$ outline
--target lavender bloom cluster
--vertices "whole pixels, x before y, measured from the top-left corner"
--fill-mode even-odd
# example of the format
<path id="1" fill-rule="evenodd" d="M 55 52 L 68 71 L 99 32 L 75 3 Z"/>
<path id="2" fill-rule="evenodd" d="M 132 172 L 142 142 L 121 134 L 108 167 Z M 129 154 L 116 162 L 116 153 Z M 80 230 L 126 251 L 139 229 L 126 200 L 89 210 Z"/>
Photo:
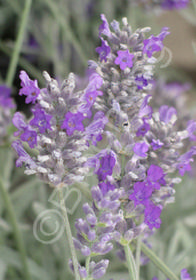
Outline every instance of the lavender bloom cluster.
<path id="1" fill-rule="evenodd" d="M 92 72 L 97 73 L 102 80 L 101 90 L 104 94 L 97 97 L 92 110 L 94 114 L 100 110 L 106 114 L 108 120 L 104 129 L 104 135 L 107 140 L 107 147 L 94 156 L 88 159 L 87 166 L 93 168 L 98 180 L 98 184 L 103 196 L 111 193 L 115 190 L 121 190 L 119 199 L 122 218 L 116 225 L 114 230 L 113 239 L 123 246 L 127 245 L 133 239 L 149 229 L 159 228 L 161 223 L 160 215 L 166 204 L 173 201 L 174 184 L 181 182 L 180 178 L 174 178 L 177 170 L 181 176 L 190 169 L 190 165 L 196 152 L 196 148 L 194 145 L 185 151 L 184 143 L 186 139 L 195 140 L 195 125 L 189 125 L 181 130 L 176 126 L 178 113 L 175 108 L 164 105 L 154 111 L 149 102 L 152 97 L 148 92 L 152 85 L 154 63 L 157 61 L 152 54 L 162 50 L 164 37 L 169 34 L 168 29 L 164 27 L 158 36 L 152 35 L 145 39 L 145 33 L 149 32 L 149 28 L 139 29 L 133 33 L 125 17 L 122 21 L 123 26 L 121 31 L 118 21 L 111 22 L 112 32 L 104 15 L 101 15 L 102 23 L 99 30 L 99 34 L 101 41 L 101 46 L 96 49 L 100 58 L 99 62 L 90 61 L 89 66 Z"/>
<path id="2" fill-rule="evenodd" d="M 93 279 L 98 279 L 102 277 L 105 273 L 109 263 L 109 260 L 103 259 L 97 263 L 90 261 L 90 258 L 107 254 L 109 252 L 113 249 L 113 245 L 110 241 L 114 239 L 116 225 L 122 218 L 120 207 L 120 190 L 117 189 L 109 191 L 103 195 L 103 193 L 98 186 L 94 186 L 91 191 L 92 195 L 93 203 L 91 207 L 87 202 L 83 206 L 83 210 L 86 216 L 86 219 L 81 219 L 81 218 L 77 220 L 75 226 L 77 230 L 77 238 L 78 239 L 74 238 L 75 248 L 81 252 L 83 256 L 89 258 L 89 268 L 81 267 L 80 265 L 79 270 L 82 278 L 89 277 Z"/>
<path id="3" fill-rule="evenodd" d="M 87 143 L 99 140 L 99 135 L 101 127 L 94 140 L 92 133 L 89 133 L 91 126 L 97 122 L 102 116 L 101 112 L 97 112 L 92 122 L 87 121 L 86 128 L 83 123 L 86 118 L 88 121 L 91 116 L 91 108 L 97 95 L 101 93 L 95 89 L 101 84 L 95 79 L 96 75 L 92 76 L 87 87 L 84 91 L 75 91 L 76 84 L 74 74 L 70 74 L 67 80 L 64 81 L 61 86 L 45 72 L 44 75 L 46 82 L 47 88 L 40 89 L 36 81 L 31 80 L 25 72 L 21 70 L 20 78 L 22 87 L 19 94 L 26 96 L 26 103 L 32 103 L 32 111 L 33 117 L 27 121 L 22 113 L 16 112 L 13 118 L 13 123 L 18 130 L 14 135 L 20 138 L 13 142 L 12 146 L 16 150 L 18 157 L 16 164 L 19 168 L 24 163 L 26 169 L 25 173 L 29 175 L 35 173 L 44 181 L 53 186 L 66 185 L 70 185 L 77 181 L 83 180 L 85 173 L 89 170 L 84 165 L 86 158 L 83 153 L 88 147 Z"/>
<path id="4" fill-rule="evenodd" d="M 168 28 L 164 27 L 158 35 L 148 35 L 150 28 L 137 29 L 134 33 L 128 24 L 127 19 L 123 17 L 121 29 L 118 21 L 112 21 L 111 30 L 106 18 L 102 13 L 102 23 L 99 29 L 101 45 L 95 49 L 99 55 L 99 61 L 89 61 L 89 82 L 84 90 L 76 90 L 75 76 L 71 73 L 61 86 L 46 73 L 43 73 L 48 87 L 40 89 L 36 81 L 32 81 L 23 70 L 20 75 L 22 88 L 18 94 L 26 96 L 26 103 L 32 103 L 32 111 L 33 117 L 27 121 L 22 113 L 16 112 L 12 122 L 18 130 L 14 133 L 19 139 L 13 142 L 12 146 L 18 154 L 16 165 L 20 167 L 24 163 L 26 170 L 26 174 L 36 174 L 44 181 L 53 186 L 70 185 L 77 181 L 82 181 L 90 168 L 97 178 L 97 186 L 92 187 L 92 205 L 84 204 L 83 208 L 86 218 L 76 221 L 77 238 L 74 239 L 75 247 L 87 258 L 86 267 L 79 265 L 80 277 L 98 279 L 105 274 L 109 261 L 105 259 L 96 263 L 90 258 L 106 254 L 113 249 L 113 240 L 122 246 L 126 246 L 140 235 L 160 227 L 161 223 L 160 215 L 164 207 L 174 200 L 174 185 L 180 182 L 180 178 L 176 176 L 177 171 L 182 177 L 191 167 L 191 163 L 196 152 L 194 144 L 187 146 L 185 141 L 196 141 L 196 122 L 191 120 L 183 127 L 178 126 L 178 109 L 167 105 L 151 107 L 149 102 L 153 97 L 151 93 L 153 82 L 153 72 L 156 61 L 154 54 L 161 51 L 164 47 L 163 41 L 169 33 Z M 89 158 L 86 152 L 90 146 L 94 146 L 97 152 L 100 140 L 103 148 Z M 72 260 L 69 267 L 73 268 Z"/>
<path id="5" fill-rule="evenodd" d="M 174 184 L 179 182 L 181 178 L 172 178 L 177 169 L 182 176 L 190 168 L 190 164 L 196 151 L 194 146 L 184 153 L 183 148 L 184 140 L 194 135 L 195 128 L 183 128 L 182 132 L 176 125 L 177 117 L 177 112 L 175 108 L 164 105 L 154 112 L 149 103 L 152 97 L 149 93 L 153 83 L 153 70 L 156 59 L 152 56 L 163 49 L 163 40 L 169 33 L 167 28 L 163 28 L 160 34 L 156 36 L 152 35 L 146 38 L 145 33 L 149 32 L 150 28 L 138 29 L 134 34 L 126 19 L 122 20 L 123 26 L 122 31 L 118 22 L 114 20 L 111 24 L 112 32 L 106 18 L 101 14 L 102 23 L 99 29 L 99 36 L 101 40 L 101 46 L 96 48 L 100 58 L 99 62 L 89 61 L 89 68 L 92 76 L 96 75 L 102 94 L 97 95 L 92 111 L 95 116 L 100 110 L 104 118 L 98 123 L 104 130 L 102 137 L 106 140 L 106 147 L 97 154 L 88 159 L 86 166 L 93 169 L 98 181 L 98 186 L 92 187 L 92 207 L 85 203 L 84 208 L 86 220 L 80 219 L 76 222 L 77 236 L 74 240 L 76 249 L 80 250 L 82 254 L 90 260 L 92 256 L 103 255 L 112 250 L 112 239 L 124 247 L 142 233 L 146 233 L 154 228 L 159 228 L 161 223 L 160 215 L 165 205 L 173 200 Z M 95 279 L 101 278 L 104 274 L 108 265 L 108 260 L 103 260 L 96 273 L 88 267 L 79 267 L 83 278 L 89 277 L 89 273 Z M 92 129 L 92 135 L 96 130 Z M 97 146 L 95 141 L 93 145 Z"/>
<path id="6" fill-rule="evenodd" d="M 189 3 L 189 0 L 135 0 L 131 0 L 131 4 L 138 5 L 143 7 L 149 10 L 153 8 L 157 9 L 170 10 L 175 10 L 183 9 L 187 7 Z"/>
<path id="7" fill-rule="evenodd" d="M 12 121 L 13 110 L 16 108 L 15 104 L 11 97 L 11 89 L 8 87 L 4 85 L 1 85 L 0 88 L 0 145 L 1 145 L 5 142 L 7 137 L 8 137 L 8 127 L 11 125 Z"/>

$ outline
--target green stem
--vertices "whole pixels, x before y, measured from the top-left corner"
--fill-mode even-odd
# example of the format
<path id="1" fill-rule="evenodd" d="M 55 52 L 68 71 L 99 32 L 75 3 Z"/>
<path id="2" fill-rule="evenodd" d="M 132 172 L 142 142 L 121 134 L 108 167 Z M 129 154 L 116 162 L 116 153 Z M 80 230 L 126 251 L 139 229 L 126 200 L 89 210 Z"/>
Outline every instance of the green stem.
<path id="1" fill-rule="evenodd" d="M 127 264 L 130 278 L 130 280 L 136 280 L 137 278 L 136 266 L 134 258 L 131 250 L 129 246 L 130 245 L 126 245 L 125 247 L 124 245 L 124 248 L 126 259 Z"/>
<path id="2" fill-rule="evenodd" d="M 54 17 L 61 27 L 69 43 L 70 42 L 72 44 L 79 56 L 84 66 L 86 67 L 87 63 L 87 58 L 80 44 L 75 36 L 68 23 L 65 17 L 61 15 L 61 14 L 54 2 L 51 0 L 45 0 L 45 1 L 50 9 Z"/>
<path id="3" fill-rule="evenodd" d="M 165 263 L 160 259 L 156 256 L 156 254 L 143 243 L 141 243 L 141 249 L 144 254 L 150 259 L 159 270 L 163 272 L 165 276 L 166 276 L 171 280 L 179 280 L 179 278 L 171 271 L 169 267 L 167 267 Z"/>
<path id="4" fill-rule="evenodd" d="M 86 267 L 87 275 L 86 280 L 88 280 L 89 274 L 89 269 L 90 261 L 91 257 L 89 255 L 86 259 Z"/>
<path id="5" fill-rule="evenodd" d="M 142 235 L 140 235 L 137 240 L 136 251 L 136 261 L 137 275 L 137 279 L 139 280 L 140 278 L 140 265 L 141 251 Z"/>
<path id="6" fill-rule="evenodd" d="M 62 186 L 58 188 L 59 198 L 60 202 L 61 210 L 64 220 L 65 224 L 66 236 L 69 246 L 72 258 L 75 275 L 75 280 L 80 280 L 80 278 L 78 266 L 78 262 L 76 253 L 72 237 L 71 229 L 68 217 L 65 203 L 64 198 Z"/>
<path id="7" fill-rule="evenodd" d="M 23 238 L 20 231 L 15 214 L 8 192 L 3 183 L 1 177 L 0 179 L 0 188 L 3 200 L 7 211 L 9 215 L 11 224 L 12 224 L 13 230 L 14 235 L 18 249 L 20 253 L 21 259 L 21 261 L 23 265 L 23 269 L 24 279 L 28 280 L 32 280 L 29 270 L 25 248 L 23 241 Z"/>
<path id="8" fill-rule="evenodd" d="M 196 13 L 196 0 L 192 0 L 193 5 L 195 13 Z"/>
<path id="9" fill-rule="evenodd" d="M 42 76 L 42 72 L 26 60 L 25 58 L 21 57 L 18 60 L 18 64 L 32 76 L 36 79 L 38 80 L 39 84 L 44 86 L 45 85 L 45 81 L 43 77 Z M 5 44 L 0 41 L 0 50 L 6 54 L 6 55 L 11 56 L 12 51 L 11 48 L 7 47 Z"/>
<path id="10" fill-rule="evenodd" d="M 22 46 L 25 30 L 26 27 L 31 5 L 31 0 L 26 0 L 25 3 L 25 5 L 22 16 L 19 30 L 15 45 L 14 50 L 9 67 L 7 74 L 6 81 L 7 86 L 11 87 L 13 82 L 14 77 L 18 61 L 20 52 Z"/>

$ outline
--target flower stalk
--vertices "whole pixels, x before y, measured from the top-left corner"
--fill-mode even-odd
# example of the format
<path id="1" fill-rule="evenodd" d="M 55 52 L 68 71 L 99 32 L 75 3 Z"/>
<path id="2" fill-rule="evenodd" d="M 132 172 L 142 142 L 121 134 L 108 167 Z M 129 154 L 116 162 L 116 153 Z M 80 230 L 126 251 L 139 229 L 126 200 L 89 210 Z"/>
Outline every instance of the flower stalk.
<path id="1" fill-rule="evenodd" d="M 179 278 L 171 271 L 169 267 L 167 267 L 165 263 L 160 259 L 156 255 L 156 254 L 143 243 L 141 243 L 141 249 L 144 254 L 150 259 L 159 270 L 163 272 L 165 276 L 169 278 L 171 280 L 179 280 Z"/>
<path id="2" fill-rule="evenodd" d="M 126 260 L 128 268 L 130 279 L 131 280 L 140 280 L 137 277 L 137 271 L 135 261 L 131 250 L 129 246 L 130 245 L 126 245 L 125 247 L 124 245 L 125 256 L 126 254 Z"/>
<path id="3" fill-rule="evenodd" d="M 76 253 L 72 237 L 71 229 L 68 217 L 65 203 L 63 195 L 63 191 L 62 187 L 58 187 L 59 200 L 60 202 L 61 210 L 63 217 L 65 223 L 66 237 L 68 241 L 69 246 L 72 258 L 74 270 L 75 276 L 75 280 L 80 280 L 80 278 L 78 266 L 78 262 Z"/>
<path id="4" fill-rule="evenodd" d="M 22 46 L 24 36 L 30 11 L 32 0 L 26 0 L 25 3 L 25 5 L 22 16 L 19 30 L 14 49 L 9 67 L 7 74 L 6 81 L 6 85 L 10 87 L 12 86 L 13 81 L 17 65 L 21 48 Z"/>

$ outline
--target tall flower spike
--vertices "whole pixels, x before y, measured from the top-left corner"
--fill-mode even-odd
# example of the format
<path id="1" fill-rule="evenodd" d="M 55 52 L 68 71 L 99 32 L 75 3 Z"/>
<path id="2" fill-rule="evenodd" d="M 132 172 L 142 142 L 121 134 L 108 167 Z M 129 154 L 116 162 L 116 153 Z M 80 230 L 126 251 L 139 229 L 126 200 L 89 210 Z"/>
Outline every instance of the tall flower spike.
<path id="1" fill-rule="evenodd" d="M 121 212 L 119 208 L 120 204 L 118 200 L 120 197 L 120 191 L 116 189 L 111 189 L 103 193 L 99 186 L 95 186 L 91 188 L 93 202 L 91 207 L 87 202 L 83 206 L 83 210 L 86 216 L 86 219 L 78 219 L 75 224 L 77 232 L 77 238 L 74 239 L 75 248 L 81 252 L 84 256 L 91 259 L 96 256 L 102 255 L 103 256 L 105 255 L 113 249 L 114 230 L 118 222 L 122 220 Z M 96 264 L 92 261 L 90 263 L 91 268 L 88 277 L 92 277 L 94 279 L 98 279 L 102 277 L 106 272 L 109 262 L 107 259 L 101 261 Z"/>
<path id="2" fill-rule="evenodd" d="M 25 121 L 24 116 L 20 113 L 14 114 L 13 123 L 19 130 L 14 134 L 21 138 L 15 141 L 12 145 L 18 154 L 17 166 L 21 166 L 23 162 L 26 169 L 25 174 L 31 174 L 35 173 L 43 180 L 54 186 L 61 184 L 70 185 L 76 181 L 82 180 L 88 168 L 84 166 L 86 159 L 81 153 L 87 149 L 84 130 L 83 120 L 85 117 L 78 111 L 83 92 L 74 92 L 75 84 L 74 74 L 70 74 L 67 80 L 64 81 L 61 87 L 59 87 L 57 81 L 53 79 L 45 72 L 44 75 L 46 82 L 47 88 L 39 90 L 39 95 L 32 95 L 32 88 L 38 91 L 37 82 L 29 80 L 28 76 L 23 70 L 20 76 L 22 80 L 22 93 L 28 93 L 28 98 L 32 101 L 36 103 L 32 109 L 33 117 L 30 121 Z M 24 142 L 28 143 L 30 148 L 36 149 L 36 155 L 30 155 L 25 149 Z"/>
<path id="3" fill-rule="evenodd" d="M 94 113 L 98 110 L 102 110 L 109 120 L 104 129 L 108 142 L 107 148 L 87 161 L 88 166 L 93 168 L 99 182 L 100 189 L 105 193 L 111 189 L 116 188 L 122 190 L 121 207 L 124 211 L 124 221 L 116 227 L 116 239 L 123 245 L 130 241 L 144 231 L 148 229 L 159 228 L 161 223 L 160 215 L 165 205 L 173 201 L 173 196 L 175 192 L 173 188 L 174 184 L 179 182 L 180 178 L 173 178 L 172 175 L 178 170 L 181 175 L 190 169 L 190 165 L 196 152 L 196 148 L 185 145 L 188 138 L 194 135 L 194 127 L 192 123 L 182 129 L 177 124 L 177 109 L 164 105 L 154 111 L 149 104 L 152 97 L 149 93 L 152 88 L 153 68 L 156 61 L 153 57 L 154 53 L 160 51 L 163 47 L 163 40 L 169 33 L 165 26 L 157 36 L 152 35 L 146 38 L 145 33 L 149 32 L 149 28 L 138 29 L 134 34 L 126 19 L 122 19 L 123 26 L 121 30 L 119 25 L 115 20 L 111 24 L 111 31 L 107 23 L 107 32 L 101 34 L 111 50 L 106 61 L 93 62 L 89 65 L 94 65 L 92 72 L 100 76 L 101 82 L 99 90 L 104 93 L 96 99 L 92 112 Z M 142 86 L 138 86 L 138 76 L 143 81 Z M 183 152 L 186 146 L 188 152 Z M 114 161 L 110 158 L 114 154 Z M 126 60 L 124 55 L 126 52 Z"/>

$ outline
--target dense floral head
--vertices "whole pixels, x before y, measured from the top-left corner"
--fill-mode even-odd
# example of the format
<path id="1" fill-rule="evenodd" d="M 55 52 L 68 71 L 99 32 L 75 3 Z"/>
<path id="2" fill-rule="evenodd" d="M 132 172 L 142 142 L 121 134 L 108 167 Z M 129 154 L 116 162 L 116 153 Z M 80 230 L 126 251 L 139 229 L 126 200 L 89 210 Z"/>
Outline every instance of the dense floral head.
<path id="1" fill-rule="evenodd" d="M 196 128 L 195 122 L 191 121 L 183 127 L 178 127 L 178 113 L 177 108 L 168 105 L 156 106 L 154 110 L 150 105 L 153 101 L 152 89 L 153 81 L 153 64 L 157 62 L 153 55 L 164 48 L 163 40 L 169 33 L 165 26 L 158 35 L 151 35 L 147 37 L 148 28 L 138 29 L 134 34 L 125 17 L 122 21 L 123 25 L 121 29 L 119 23 L 114 20 L 111 24 L 111 30 L 106 18 L 103 14 L 101 18 L 103 22 L 100 28 L 100 38 L 110 48 L 104 59 L 100 56 L 100 61 L 89 63 L 90 69 L 99 75 L 102 82 L 99 89 L 103 94 L 99 96 L 94 103 L 93 110 L 102 110 L 108 118 L 108 122 L 104 129 L 108 148 L 101 151 L 87 161 L 89 167 L 93 168 L 98 180 L 100 190 L 105 194 L 111 190 L 116 189 L 122 189 L 121 206 L 124 211 L 124 220 L 127 230 L 134 230 L 140 216 L 141 218 L 140 228 L 134 231 L 138 234 L 147 227 L 151 229 L 160 227 L 161 222 L 160 215 L 166 204 L 173 201 L 174 189 L 174 184 L 180 182 L 180 178 L 173 178 L 172 174 L 178 171 L 181 176 L 191 169 L 190 165 L 196 152 L 196 148 L 185 145 L 188 138 L 194 140 Z M 121 230 L 120 234 L 124 236 L 126 231 Z M 132 217 L 130 222 L 128 217 Z"/>
<path id="2" fill-rule="evenodd" d="M 44 76 L 46 80 L 47 88 L 39 89 L 36 81 L 32 81 L 23 70 L 20 75 L 22 88 L 19 93 L 27 95 L 26 103 L 33 102 L 32 111 L 33 117 L 27 122 L 22 113 L 16 112 L 13 118 L 13 123 L 18 130 L 14 133 L 19 139 L 12 144 L 19 157 L 16 163 L 18 166 L 25 165 L 27 174 L 37 173 L 41 179 L 55 186 L 62 184 L 71 184 L 75 181 L 82 180 L 87 169 L 84 165 L 86 159 L 81 153 L 88 148 L 87 143 L 100 141 L 103 128 L 107 121 L 100 111 L 98 116 L 94 116 L 94 121 L 90 122 L 90 120 L 86 121 L 84 127 L 84 120 L 88 118 L 91 113 L 91 108 L 98 94 L 102 94 L 97 91 L 97 87 L 100 83 L 96 81 L 93 75 L 90 76 L 88 86 L 84 91 L 74 92 L 75 84 L 74 74 L 70 74 L 67 80 L 65 80 L 61 86 L 45 72 Z M 25 150 L 25 141 L 31 149 L 36 149 L 37 156 L 32 156 Z M 92 132 L 90 127 L 95 126 L 96 121 L 101 120 L 103 117 L 103 122 L 99 127 L 99 131 Z"/>

